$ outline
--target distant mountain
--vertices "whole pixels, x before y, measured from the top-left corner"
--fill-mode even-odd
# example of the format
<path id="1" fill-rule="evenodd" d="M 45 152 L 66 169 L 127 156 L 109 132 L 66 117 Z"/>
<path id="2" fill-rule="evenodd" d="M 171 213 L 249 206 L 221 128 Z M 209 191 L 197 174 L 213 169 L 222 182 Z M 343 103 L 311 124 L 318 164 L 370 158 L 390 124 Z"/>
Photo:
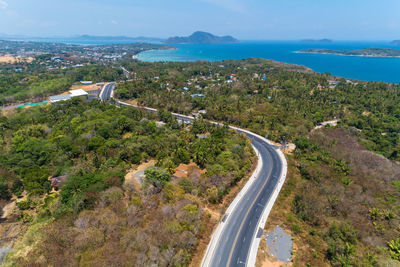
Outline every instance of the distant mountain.
<path id="1" fill-rule="evenodd" d="M 395 40 L 391 42 L 391 44 L 396 45 L 400 45 L 400 40 Z"/>
<path id="2" fill-rule="evenodd" d="M 331 43 L 334 41 L 330 39 L 303 39 L 305 40 L 301 40 L 301 42 L 306 43 L 319 43 L 324 44 Z"/>
<path id="3" fill-rule="evenodd" d="M 161 41 L 164 40 L 160 38 L 146 37 L 140 36 L 142 37 L 137 37 L 117 36 L 99 36 L 83 35 L 79 35 L 72 38 L 79 40 L 89 40 L 93 41 L 100 40 L 117 40 L 122 41 L 120 40 L 127 41 L 147 40 L 159 41 Z"/>
<path id="4" fill-rule="evenodd" d="M 231 36 L 224 36 L 222 37 L 216 36 L 210 33 L 198 31 L 187 37 L 172 37 L 163 42 L 169 44 L 208 44 L 229 43 L 235 43 L 239 42 L 239 41 Z"/>

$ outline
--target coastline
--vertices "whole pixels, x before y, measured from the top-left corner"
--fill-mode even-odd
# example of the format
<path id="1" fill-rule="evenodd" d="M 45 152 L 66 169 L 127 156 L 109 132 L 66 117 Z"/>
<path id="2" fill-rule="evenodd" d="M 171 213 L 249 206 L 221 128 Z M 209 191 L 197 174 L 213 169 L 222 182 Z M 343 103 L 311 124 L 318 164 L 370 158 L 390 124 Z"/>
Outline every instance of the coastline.
<path id="1" fill-rule="evenodd" d="M 315 52 L 307 51 L 309 52 L 301 51 L 294 51 L 294 53 L 305 54 L 312 54 L 329 55 L 335 55 L 347 57 L 358 57 L 375 58 L 400 58 L 400 56 L 389 56 L 371 55 L 349 55 L 338 53 L 320 52 Z"/>
<path id="2" fill-rule="evenodd" d="M 132 57 L 134 60 L 143 61 L 139 59 L 139 54 L 146 52 L 162 51 L 163 50 L 167 51 L 178 50 L 178 48 L 176 47 L 171 47 L 173 46 L 163 49 L 151 49 L 143 51 L 140 51 L 133 55 Z"/>

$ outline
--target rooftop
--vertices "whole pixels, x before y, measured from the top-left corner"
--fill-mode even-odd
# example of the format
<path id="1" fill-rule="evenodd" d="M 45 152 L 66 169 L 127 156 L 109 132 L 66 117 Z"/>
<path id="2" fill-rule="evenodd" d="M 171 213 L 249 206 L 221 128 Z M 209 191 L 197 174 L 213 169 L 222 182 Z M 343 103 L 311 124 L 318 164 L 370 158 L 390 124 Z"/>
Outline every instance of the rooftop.
<path id="1" fill-rule="evenodd" d="M 58 95 L 54 96 L 50 96 L 50 98 L 49 96 L 50 102 L 55 102 L 64 100 L 68 100 L 73 96 L 71 95 Z"/>
<path id="2" fill-rule="evenodd" d="M 82 89 L 77 89 L 75 90 L 71 90 L 69 91 L 72 97 L 81 96 L 87 96 L 88 94 L 87 92 Z"/>

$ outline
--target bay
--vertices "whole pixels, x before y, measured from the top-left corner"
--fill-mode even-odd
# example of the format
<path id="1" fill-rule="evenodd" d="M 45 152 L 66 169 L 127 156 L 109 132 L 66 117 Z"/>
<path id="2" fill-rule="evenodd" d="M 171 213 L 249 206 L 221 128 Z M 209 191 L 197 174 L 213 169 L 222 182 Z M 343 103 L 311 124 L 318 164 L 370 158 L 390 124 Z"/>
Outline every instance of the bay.
<path id="1" fill-rule="evenodd" d="M 270 59 L 283 62 L 297 64 L 306 66 L 317 72 L 325 73 L 328 72 L 334 75 L 346 78 L 368 81 L 382 81 L 394 83 L 400 83 L 400 58 L 387 58 L 365 57 L 346 56 L 334 55 L 297 53 L 297 51 L 307 48 L 321 48 L 341 50 L 347 50 L 369 48 L 374 47 L 399 49 L 400 47 L 392 45 L 388 42 L 335 42 L 328 44 L 311 43 L 280 41 L 248 41 L 244 42 L 231 44 L 197 44 L 175 45 L 178 49 L 172 50 L 146 51 L 138 55 L 138 60 L 151 62 L 158 61 L 175 61 L 180 62 L 202 60 L 216 61 L 232 59 L 238 60 L 252 57 Z"/>

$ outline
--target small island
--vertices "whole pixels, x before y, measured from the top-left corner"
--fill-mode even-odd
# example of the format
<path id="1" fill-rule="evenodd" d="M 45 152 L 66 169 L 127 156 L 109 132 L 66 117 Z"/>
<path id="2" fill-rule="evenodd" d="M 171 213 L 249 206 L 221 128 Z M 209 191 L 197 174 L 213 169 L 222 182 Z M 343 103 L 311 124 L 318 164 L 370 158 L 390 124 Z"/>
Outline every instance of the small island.
<path id="1" fill-rule="evenodd" d="M 297 52 L 302 53 L 323 54 L 337 55 L 346 56 L 370 57 L 382 57 L 380 58 L 386 57 L 395 58 L 400 57 L 400 50 L 396 49 L 382 48 L 365 48 L 367 49 L 347 50 L 343 50 L 321 49 L 303 49 Z"/>
<path id="2" fill-rule="evenodd" d="M 400 40 L 395 40 L 391 42 L 391 44 L 400 46 Z"/>
<path id="3" fill-rule="evenodd" d="M 216 36 L 210 33 L 198 31 L 187 37 L 172 37 L 164 41 L 164 43 L 169 44 L 214 44 L 231 43 L 235 43 L 239 42 L 239 41 L 231 36 L 224 36 L 222 37 Z"/>
<path id="4" fill-rule="evenodd" d="M 304 39 L 300 41 L 303 43 L 317 43 L 324 44 L 333 43 L 333 40 L 329 39 L 325 39 L 327 38 L 323 39 Z"/>

